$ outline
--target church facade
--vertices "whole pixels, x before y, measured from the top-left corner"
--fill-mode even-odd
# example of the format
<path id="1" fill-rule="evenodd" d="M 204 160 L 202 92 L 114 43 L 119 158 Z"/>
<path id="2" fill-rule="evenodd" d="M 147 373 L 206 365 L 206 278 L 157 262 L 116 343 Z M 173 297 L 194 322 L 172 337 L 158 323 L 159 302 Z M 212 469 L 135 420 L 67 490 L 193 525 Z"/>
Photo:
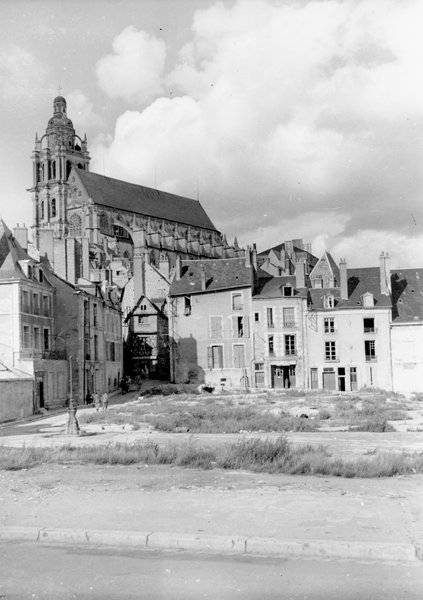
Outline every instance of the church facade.
<path id="1" fill-rule="evenodd" d="M 130 358 L 124 369 L 132 374 L 143 371 L 152 375 L 169 373 L 169 368 L 157 368 L 161 358 L 156 353 L 136 355 L 135 348 L 166 348 L 163 338 L 163 324 L 154 331 L 150 325 L 143 332 L 140 318 L 134 312 L 142 295 L 161 307 L 161 315 L 167 320 L 167 292 L 161 295 L 155 287 L 148 289 L 149 281 L 157 278 L 144 278 L 144 272 L 153 270 L 161 274 L 167 283 L 166 291 L 174 272 L 177 259 L 187 260 L 233 258 L 245 255 L 235 240 L 233 245 L 228 244 L 226 237 L 218 231 L 199 202 L 195 200 L 90 172 L 90 160 L 86 136 L 78 136 L 67 114 L 66 99 L 59 95 L 53 101 L 53 116 L 49 119 L 45 133 L 40 139 L 36 134 L 33 156 L 33 183 L 31 189 L 33 208 L 33 239 L 41 257 L 47 258 L 56 274 L 73 285 L 86 287 L 99 285 L 122 302 L 124 333 L 131 338 L 132 348 L 125 348 L 125 356 Z M 133 317 L 140 321 L 134 328 Z M 136 283 L 145 279 L 144 285 Z"/>
<path id="2" fill-rule="evenodd" d="M 41 139 L 36 136 L 33 158 L 33 184 L 31 189 L 34 219 L 35 242 L 41 254 L 48 257 L 56 272 L 74 285 L 80 281 L 100 283 L 104 282 L 120 290 L 133 275 L 133 258 L 136 253 L 149 254 L 149 263 L 158 267 L 161 261 L 167 260 L 172 271 L 178 254 L 182 259 L 229 258 L 244 254 L 236 242 L 230 246 L 226 239 L 216 228 L 198 201 L 89 172 L 90 157 L 88 153 L 86 135 L 82 138 L 76 134 L 72 122 L 67 115 L 66 101 L 61 95 L 54 99 L 54 112 Z"/>

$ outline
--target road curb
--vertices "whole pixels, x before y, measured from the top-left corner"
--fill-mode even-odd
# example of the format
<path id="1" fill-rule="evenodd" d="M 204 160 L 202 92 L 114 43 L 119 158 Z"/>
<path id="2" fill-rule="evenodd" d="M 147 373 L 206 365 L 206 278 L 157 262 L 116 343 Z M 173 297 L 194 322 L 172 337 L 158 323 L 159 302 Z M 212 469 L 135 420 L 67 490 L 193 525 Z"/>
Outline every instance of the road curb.
<path id="1" fill-rule="evenodd" d="M 282 540 L 273 538 L 257 537 L 205 535 L 182 533 L 151 532 L 112 530 L 89 530 L 25 527 L 0 527 L 0 540 L 9 542 L 18 541 L 36 542 L 45 545 L 57 545 L 111 547 L 146 550 L 165 550 L 209 553 L 230 554 L 256 556 L 318 558 L 395 561 L 423 561 L 422 544 L 408 544 L 369 542 L 353 542 L 329 540 Z"/>

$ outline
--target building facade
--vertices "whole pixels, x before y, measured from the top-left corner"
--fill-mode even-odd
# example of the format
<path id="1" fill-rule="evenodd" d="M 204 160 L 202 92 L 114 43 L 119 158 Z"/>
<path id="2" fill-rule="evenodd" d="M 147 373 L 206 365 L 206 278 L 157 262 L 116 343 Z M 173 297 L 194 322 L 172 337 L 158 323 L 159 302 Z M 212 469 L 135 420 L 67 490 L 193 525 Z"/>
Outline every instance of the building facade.
<path id="1" fill-rule="evenodd" d="M 253 351 L 251 322 L 252 310 L 252 290 L 255 271 L 250 251 L 247 250 L 246 257 L 221 260 L 195 261 L 178 261 L 175 276 L 170 288 L 170 306 L 169 313 L 170 325 L 171 379 L 177 382 L 196 382 L 220 389 L 227 387 L 249 387 L 253 379 Z"/>

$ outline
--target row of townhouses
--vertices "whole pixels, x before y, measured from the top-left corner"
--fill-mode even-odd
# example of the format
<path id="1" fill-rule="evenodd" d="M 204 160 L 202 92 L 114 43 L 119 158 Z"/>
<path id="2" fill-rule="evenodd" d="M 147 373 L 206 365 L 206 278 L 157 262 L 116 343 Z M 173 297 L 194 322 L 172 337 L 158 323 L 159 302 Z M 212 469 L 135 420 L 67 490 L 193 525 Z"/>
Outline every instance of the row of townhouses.
<path id="1" fill-rule="evenodd" d="M 13 234 L 1 220 L 0 223 L 0 420 L 13 419 L 30 415 L 42 409 L 65 405 L 70 395 L 79 403 L 84 402 L 88 393 L 118 390 L 119 380 L 122 373 L 122 338 L 121 315 L 118 304 L 108 290 L 95 284 L 75 286 L 53 272 L 49 263 L 38 256 L 28 242 L 26 228 L 16 228 Z"/>
<path id="2" fill-rule="evenodd" d="M 215 387 L 257 387 L 315 389 L 344 392 L 373 387 L 410 393 L 421 391 L 423 387 L 423 269 L 391 270 L 389 255 L 381 253 L 379 267 L 348 268 L 345 260 L 336 263 L 328 251 L 319 259 L 312 256 L 301 240 L 295 240 L 282 249 L 290 260 L 280 259 L 281 247 L 257 256 L 255 249 L 247 249 L 245 258 L 218 260 L 179 261 L 170 289 L 169 315 L 171 375 L 175 381 L 196 381 Z M 272 258 L 275 252 L 279 255 L 279 267 Z"/>
<path id="3" fill-rule="evenodd" d="M 67 100 L 60 95 L 53 100 L 53 113 L 41 138 L 36 134 L 32 162 L 32 183 L 29 190 L 33 207 L 32 241 L 25 226 L 15 228 L 12 235 L 4 223 L 0 223 L 0 420 L 22 416 L 56 405 L 63 405 L 72 394 L 81 404 L 89 393 L 117 390 L 121 376 L 204 383 L 216 387 L 259 387 L 317 389 L 348 391 L 370 386 L 407 392 L 423 390 L 423 269 L 390 270 L 389 257 L 382 253 L 378 267 L 350 269 L 342 259 L 337 265 L 328 252 L 318 259 L 301 239 L 286 241 L 257 255 L 255 248 L 242 249 L 235 238 L 232 244 L 216 228 L 199 201 L 90 172 L 90 158 L 86 136 L 78 136 L 67 113 Z"/>

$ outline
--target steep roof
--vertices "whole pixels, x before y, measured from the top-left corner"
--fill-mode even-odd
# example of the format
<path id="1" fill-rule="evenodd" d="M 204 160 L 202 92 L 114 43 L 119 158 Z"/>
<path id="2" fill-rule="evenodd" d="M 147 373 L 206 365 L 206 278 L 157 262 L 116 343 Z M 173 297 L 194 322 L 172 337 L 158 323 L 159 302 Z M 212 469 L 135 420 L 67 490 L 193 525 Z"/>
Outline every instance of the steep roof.
<path id="1" fill-rule="evenodd" d="M 423 269 L 404 269 L 391 271 L 392 295 L 393 313 L 392 315 L 393 323 L 407 323 L 423 320 Z"/>
<path id="2" fill-rule="evenodd" d="M 280 276 L 264 279 L 260 279 L 253 295 L 254 299 L 295 298 L 307 298 L 307 288 L 295 289 L 296 281 L 296 276 Z M 293 290 L 292 296 L 283 296 L 282 288 L 286 286 L 291 286 Z"/>
<path id="3" fill-rule="evenodd" d="M 186 295 L 229 289 L 251 287 L 252 281 L 252 267 L 245 267 L 245 258 L 231 258 L 229 259 L 201 260 L 194 260 L 182 261 L 181 266 L 181 275 L 180 279 L 174 279 L 170 287 L 170 296 Z M 206 288 L 204 291 L 201 286 L 201 276 L 202 268 L 204 268 L 206 283 Z"/>
<path id="4" fill-rule="evenodd" d="M 26 278 L 18 263 L 19 260 L 28 260 L 30 258 L 13 236 L 11 232 L 2 220 L 0 220 L 0 280 L 19 279 L 26 279 Z"/>
<path id="5" fill-rule="evenodd" d="M 380 269 L 377 267 L 347 269 L 348 285 L 348 299 L 344 300 L 340 298 L 340 288 L 311 288 L 309 291 L 309 302 L 312 308 L 319 309 L 324 308 L 323 299 L 325 295 L 332 294 L 335 299 L 335 308 L 362 308 L 362 296 L 367 292 L 371 293 L 374 297 L 374 304 L 375 308 L 389 308 L 391 305 L 391 300 L 389 296 L 381 294 L 380 287 Z"/>
<path id="6" fill-rule="evenodd" d="M 212 230 L 217 230 L 198 201 L 147 187 L 115 179 L 80 169 L 74 169 L 75 174 L 79 177 L 88 194 L 96 204 L 120 210 L 124 210 L 156 218 L 174 221 L 184 224 Z"/>
<path id="7" fill-rule="evenodd" d="M 323 278 L 326 274 L 325 272 L 326 270 L 326 264 L 333 278 L 339 283 L 339 275 L 340 277 L 339 269 L 331 254 L 326 250 L 323 255 L 316 263 L 313 269 L 310 274 L 310 279 L 314 279 L 318 274 L 323 274 Z"/>

